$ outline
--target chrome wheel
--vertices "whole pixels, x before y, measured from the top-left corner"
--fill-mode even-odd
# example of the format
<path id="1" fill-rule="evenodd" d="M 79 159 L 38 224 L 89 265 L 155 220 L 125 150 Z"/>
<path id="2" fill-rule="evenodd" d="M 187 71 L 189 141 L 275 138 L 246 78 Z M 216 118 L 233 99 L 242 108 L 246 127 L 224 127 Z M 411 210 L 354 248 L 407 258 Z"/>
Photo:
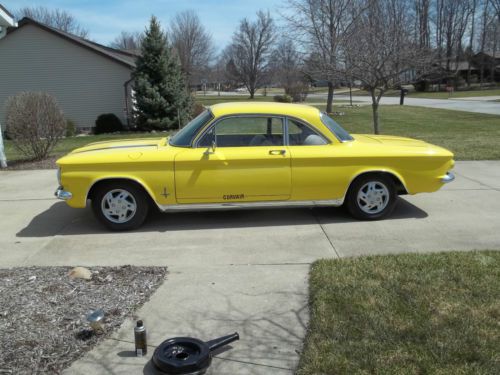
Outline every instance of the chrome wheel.
<path id="1" fill-rule="evenodd" d="M 377 214 L 383 211 L 387 206 L 389 202 L 390 198 L 390 194 L 388 188 L 384 184 L 379 181 L 371 181 L 366 183 L 358 190 L 357 199 L 357 203 L 360 209 L 364 212 L 368 214 Z"/>
<path id="2" fill-rule="evenodd" d="M 106 193 L 103 197 L 101 203 L 101 210 L 106 219 L 117 224 L 125 223 L 131 220 L 134 216 L 137 210 L 137 204 L 133 195 L 124 189 L 115 189 Z"/>

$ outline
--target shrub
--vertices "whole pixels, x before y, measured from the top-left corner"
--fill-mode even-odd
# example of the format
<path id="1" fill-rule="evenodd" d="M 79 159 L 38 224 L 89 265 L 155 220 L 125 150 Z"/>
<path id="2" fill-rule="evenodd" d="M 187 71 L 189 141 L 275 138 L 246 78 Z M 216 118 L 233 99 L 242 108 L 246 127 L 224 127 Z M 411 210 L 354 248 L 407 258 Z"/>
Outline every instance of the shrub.
<path id="1" fill-rule="evenodd" d="M 76 126 L 73 120 L 67 119 L 66 124 L 66 132 L 65 136 L 68 137 L 72 137 L 76 135 Z"/>
<path id="2" fill-rule="evenodd" d="M 430 82 L 426 80 L 421 80 L 413 84 L 415 91 L 420 92 L 426 92 L 430 90 Z"/>
<path id="3" fill-rule="evenodd" d="M 58 105 L 56 99 L 47 93 L 39 92 L 22 92 L 7 99 L 6 108 L 6 128 L 15 148 L 19 150 L 25 157 L 35 160 L 40 160 L 46 158 L 50 152 L 64 134 L 66 130 L 66 123 L 63 114 Z"/>
<path id="4" fill-rule="evenodd" d="M 295 102 L 304 102 L 307 97 L 309 89 L 307 84 L 300 83 L 296 83 L 298 84 L 295 84 L 285 88 L 285 93 L 290 96 L 292 97 L 292 101 Z"/>
<path id="5" fill-rule="evenodd" d="M 123 125 L 119 118 L 114 114 L 110 113 L 108 114 L 103 114 L 99 115 L 95 122 L 94 134 L 98 134 L 118 132 L 123 131 Z"/>
<path id="6" fill-rule="evenodd" d="M 275 95 L 273 98 L 275 102 L 287 103 L 291 103 L 293 99 L 290 95 L 284 94 L 286 95 Z"/>

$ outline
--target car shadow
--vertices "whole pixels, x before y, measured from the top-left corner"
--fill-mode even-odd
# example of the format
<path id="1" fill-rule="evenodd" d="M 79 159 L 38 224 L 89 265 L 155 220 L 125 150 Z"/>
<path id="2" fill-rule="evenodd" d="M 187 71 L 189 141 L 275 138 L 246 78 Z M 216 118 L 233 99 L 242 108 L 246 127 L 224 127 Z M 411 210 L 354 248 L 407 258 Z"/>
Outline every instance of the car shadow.
<path id="1" fill-rule="evenodd" d="M 215 229 L 257 227 L 298 225 L 346 223 L 356 221 L 341 207 L 316 207 L 314 208 L 284 208 L 250 209 L 215 211 L 199 211 L 164 213 L 155 211 L 150 214 L 144 225 L 134 232 L 160 232 L 183 231 L 205 229 Z M 94 218 L 90 208 L 82 209 L 72 209 L 63 202 L 57 202 L 47 210 L 34 217 L 28 225 L 17 233 L 16 237 L 49 237 L 57 235 L 74 235 L 108 233 L 109 231 L 105 228 Z M 427 217 L 427 213 L 401 197 L 391 216 L 384 220 L 419 219 Z"/>

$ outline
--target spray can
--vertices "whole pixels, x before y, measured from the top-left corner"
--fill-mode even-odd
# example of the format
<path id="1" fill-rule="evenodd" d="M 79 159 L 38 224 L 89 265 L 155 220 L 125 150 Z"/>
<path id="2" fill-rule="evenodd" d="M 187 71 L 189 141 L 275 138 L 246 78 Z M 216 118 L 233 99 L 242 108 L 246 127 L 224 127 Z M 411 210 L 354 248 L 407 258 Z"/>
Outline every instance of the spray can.
<path id="1" fill-rule="evenodd" d="M 138 320 L 137 323 L 136 327 L 134 327 L 135 344 L 135 348 L 136 356 L 143 356 L 147 354 L 147 335 L 145 327 L 142 320 Z"/>

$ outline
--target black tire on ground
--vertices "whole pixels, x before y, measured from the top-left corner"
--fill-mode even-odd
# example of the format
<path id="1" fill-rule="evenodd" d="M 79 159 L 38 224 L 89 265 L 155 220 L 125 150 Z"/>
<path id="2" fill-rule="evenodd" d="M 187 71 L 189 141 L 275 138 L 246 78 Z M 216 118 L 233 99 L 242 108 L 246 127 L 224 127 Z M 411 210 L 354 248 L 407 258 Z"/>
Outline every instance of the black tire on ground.
<path id="1" fill-rule="evenodd" d="M 111 181 L 98 185 L 92 195 L 92 207 L 94 214 L 98 220 L 108 228 L 114 231 L 125 231 L 139 228 L 144 222 L 148 214 L 149 208 L 149 202 L 145 192 L 142 188 L 133 183 L 124 181 Z M 128 209 L 124 215 L 125 217 L 120 219 L 119 215 L 107 215 L 102 211 L 107 208 L 111 208 L 107 202 L 103 202 L 106 196 L 110 192 L 117 200 L 116 202 L 118 205 L 120 192 L 126 193 L 124 200 L 120 200 L 120 204 L 130 204 L 135 205 L 135 213 Z"/>
<path id="2" fill-rule="evenodd" d="M 349 189 L 346 199 L 346 206 L 350 214 L 355 218 L 361 220 L 378 220 L 387 217 L 393 210 L 397 202 L 397 197 L 396 188 L 392 179 L 386 176 L 377 174 L 369 174 L 361 176 L 354 180 Z M 385 188 L 388 193 L 387 199 L 387 203 L 383 209 L 379 211 L 375 209 L 370 213 L 367 205 L 358 200 L 358 194 L 362 189 L 364 193 L 368 193 L 367 186 L 370 183 L 374 183 L 378 191 Z M 386 202 L 383 198 L 381 202 Z"/>

